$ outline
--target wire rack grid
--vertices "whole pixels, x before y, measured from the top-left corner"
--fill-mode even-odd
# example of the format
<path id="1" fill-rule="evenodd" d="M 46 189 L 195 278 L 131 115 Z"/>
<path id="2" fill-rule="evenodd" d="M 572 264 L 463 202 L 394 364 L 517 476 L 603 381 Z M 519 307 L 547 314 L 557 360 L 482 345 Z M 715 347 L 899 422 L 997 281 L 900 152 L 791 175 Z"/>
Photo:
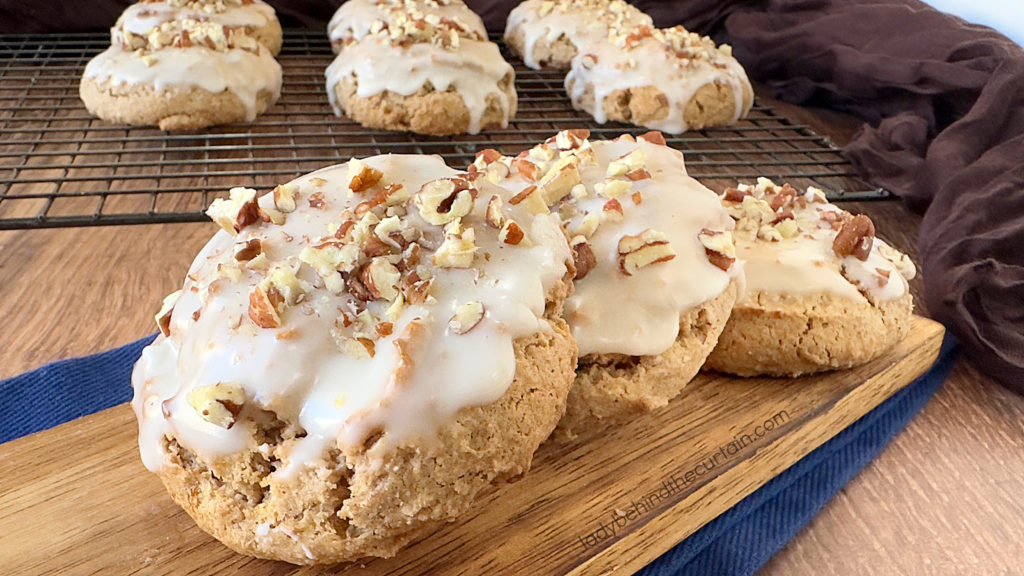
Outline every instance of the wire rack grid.
<path id="1" fill-rule="evenodd" d="M 572 109 L 558 72 L 530 70 L 506 53 L 516 67 L 519 111 L 509 127 L 473 136 L 427 137 L 404 133 L 372 131 L 332 114 L 325 91 L 323 72 L 334 56 L 323 33 L 305 30 L 287 30 L 280 60 L 285 73 L 282 94 L 277 104 L 251 124 L 217 127 L 198 133 L 167 133 L 156 129 L 109 124 L 90 116 L 78 98 L 78 86 L 85 63 L 110 44 L 106 34 L 0 36 L 0 229 L 10 229 L 200 221 L 207 205 L 234 185 L 265 190 L 304 173 L 357 156 L 387 153 L 440 154 L 453 168 L 467 167 L 477 152 L 488 147 L 513 155 L 565 128 L 588 128 L 595 138 L 614 137 L 625 132 L 637 134 L 647 131 L 623 124 L 598 125 L 587 115 Z M 795 124 L 766 106 L 756 103 L 748 118 L 731 127 L 692 132 L 668 139 L 668 144 L 683 151 L 688 172 L 716 191 L 763 175 L 799 186 L 814 185 L 827 191 L 832 199 L 856 200 L 886 197 L 887 193 L 864 184 L 838 150 L 807 126 Z"/>

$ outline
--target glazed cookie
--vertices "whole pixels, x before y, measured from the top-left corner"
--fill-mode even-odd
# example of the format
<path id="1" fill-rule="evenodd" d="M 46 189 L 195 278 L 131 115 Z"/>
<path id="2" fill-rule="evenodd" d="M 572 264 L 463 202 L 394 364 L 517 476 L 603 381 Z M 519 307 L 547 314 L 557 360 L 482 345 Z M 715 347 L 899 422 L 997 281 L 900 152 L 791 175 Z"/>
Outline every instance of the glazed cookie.
<path id="1" fill-rule="evenodd" d="M 279 54 L 282 44 L 282 30 L 273 8 L 261 0 L 143 0 L 130 6 L 124 11 L 111 31 L 112 46 L 121 46 L 126 52 L 146 47 L 150 32 L 167 22 L 178 20 L 192 20 L 217 24 L 230 28 L 241 28 L 248 35 L 260 42 L 274 55 Z"/>
<path id="2" fill-rule="evenodd" d="M 87 63 L 80 85 L 80 95 L 87 109 L 102 119 L 117 123 L 158 126 L 161 130 L 194 130 L 214 125 L 253 120 L 277 100 L 280 94 L 282 75 L 281 68 L 264 46 L 246 34 L 244 28 L 228 28 L 218 24 L 193 20 L 176 20 L 162 23 L 148 34 L 145 46 L 128 52 L 115 45 Z"/>
<path id="3" fill-rule="evenodd" d="M 715 344 L 734 303 L 742 271 L 734 264 L 729 230 L 733 224 L 714 193 L 686 174 L 681 153 L 665 145 L 660 133 L 651 133 L 636 139 L 625 135 L 614 141 L 590 141 L 586 130 L 564 132 L 515 158 L 505 158 L 492 151 L 479 155 L 473 168 L 517 193 L 509 202 L 551 204 L 565 221 L 576 261 L 575 292 L 566 302 L 565 315 L 579 346 L 580 361 L 559 432 L 568 438 L 618 422 L 667 404 L 692 379 Z"/>
<path id="4" fill-rule="evenodd" d="M 597 43 L 575 57 L 565 81 L 565 87 L 575 108 L 590 113 L 599 124 L 611 120 L 657 129 L 674 134 L 692 130 L 735 123 L 749 112 L 753 102 L 753 92 L 744 70 L 732 56 L 728 44 L 717 48 L 712 40 L 687 31 L 679 26 L 667 29 L 657 29 L 640 25 L 632 30 L 611 32 L 603 42 Z"/>
<path id="5" fill-rule="evenodd" d="M 159 475 L 174 500 L 205 530 L 237 552 L 301 564 L 335 563 L 371 556 L 390 556 L 412 539 L 464 514 L 482 490 L 527 472 L 535 449 L 552 431 L 563 412 L 577 350 L 560 312 L 571 285 L 572 255 L 556 214 L 510 203 L 511 194 L 483 180 L 449 169 L 439 157 L 388 155 L 353 161 L 306 175 L 259 198 L 252 189 L 233 188 L 230 199 L 216 201 L 207 213 L 223 227 L 195 259 L 181 291 L 169 297 L 157 318 L 162 334 L 144 351 L 132 375 L 144 465 Z"/>
<path id="6" fill-rule="evenodd" d="M 520 56 L 527 66 L 534 69 L 549 68 L 568 71 L 572 60 L 580 51 L 589 52 L 591 46 L 603 42 L 609 32 L 622 29 L 631 29 L 638 26 L 654 26 L 651 17 L 622 0 L 525 0 L 509 13 L 504 38 L 509 47 Z"/>
<path id="7" fill-rule="evenodd" d="M 788 185 L 778 186 L 766 179 L 759 179 L 756 186 L 743 185 L 725 192 L 721 201 L 736 221 L 735 240 L 737 258 L 745 262 L 747 286 L 705 367 L 742 376 L 768 375 L 791 376 L 853 366 L 872 360 L 906 336 L 911 322 L 912 302 L 907 283 L 916 273 L 909 258 L 874 236 L 874 227 L 867 215 L 854 216 L 826 202 L 824 193 L 812 187 L 802 194 Z"/>
<path id="8" fill-rule="evenodd" d="M 337 9 L 328 26 L 328 35 L 335 53 L 339 52 L 346 45 L 363 38 L 379 27 L 393 27 L 401 20 L 410 18 L 428 21 L 435 25 L 447 24 L 457 29 L 466 31 L 470 37 L 483 40 L 487 38 L 487 31 L 481 18 L 460 0 L 348 0 Z"/>
<path id="9" fill-rule="evenodd" d="M 419 13 L 397 16 L 391 23 L 373 27 L 368 35 L 347 45 L 326 71 L 328 95 L 337 115 L 344 114 L 363 125 L 374 129 L 410 131 L 430 135 L 475 134 L 486 128 L 506 128 L 517 106 L 513 69 L 502 57 L 497 45 L 453 21 L 437 21 Z"/>

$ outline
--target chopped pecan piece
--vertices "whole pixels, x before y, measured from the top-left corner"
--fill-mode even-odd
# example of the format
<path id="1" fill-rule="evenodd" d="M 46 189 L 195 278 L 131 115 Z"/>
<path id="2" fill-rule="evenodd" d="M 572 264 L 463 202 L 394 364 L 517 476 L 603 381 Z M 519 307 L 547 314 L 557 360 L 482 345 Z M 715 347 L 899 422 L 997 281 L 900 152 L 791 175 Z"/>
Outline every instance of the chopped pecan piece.
<path id="1" fill-rule="evenodd" d="M 499 240 L 506 244 L 515 245 L 519 245 L 524 239 L 525 235 L 521 227 L 514 220 L 508 220 L 499 232 Z"/>
<path id="2" fill-rule="evenodd" d="M 639 136 L 639 138 L 644 140 L 650 143 L 664 146 L 666 145 L 666 141 L 663 134 L 659 131 L 651 131 L 646 133 Z"/>
<path id="3" fill-rule="evenodd" d="M 458 335 L 466 334 L 476 327 L 481 321 L 484 315 L 485 309 L 482 303 L 478 301 L 473 301 L 461 305 L 457 307 L 455 313 L 449 321 L 448 328 L 451 333 Z"/>
<path id="4" fill-rule="evenodd" d="M 252 238 L 244 242 L 239 242 L 234 245 L 234 259 L 237 261 L 249 261 L 262 253 L 262 243 L 260 239 L 256 238 Z"/>
<path id="5" fill-rule="evenodd" d="M 248 188 L 237 187 L 230 190 L 228 199 L 218 199 L 213 202 L 207 211 L 207 215 L 229 233 L 236 234 L 247 226 L 260 220 L 259 209 L 256 199 L 256 191 Z"/>
<path id="6" fill-rule="evenodd" d="M 736 202 L 738 203 L 743 201 L 744 197 L 751 195 L 750 191 L 742 191 L 737 188 L 730 187 L 723 192 L 723 196 L 724 200 L 731 202 Z"/>
<path id="7" fill-rule="evenodd" d="M 870 253 L 873 244 L 875 229 L 872 221 L 866 215 L 860 214 L 844 223 L 833 241 L 833 252 L 841 258 L 850 255 L 862 261 L 866 261 Z"/>
<path id="8" fill-rule="evenodd" d="M 618 243 L 619 263 L 620 271 L 627 276 L 631 276 L 642 268 L 653 264 L 670 261 L 675 257 L 675 253 L 671 245 L 662 233 L 648 229 L 637 235 L 626 235 L 620 238 Z"/>
<path id="9" fill-rule="evenodd" d="M 736 256 L 735 246 L 730 232 L 718 231 L 707 229 L 702 229 L 698 235 L 698 239 L 705 248 L 705 252 L 710 263 L 724 271 L 728 271 L 731 266 L 735 262 Z"/>
<path id="10" fill-rule="evenodd" d="M 572 248 L 574 264 L 576 269 L 574 280 L 581 280 L 596 266 L 597 262 L 596 258 L 588 242 L 580 236 L 573 240 Z"/>
<path id="11" fill-rule="evenodd" d="M 383 173 L 379 170 L 372 168 L 363 161 L 353 158 L 348 165 L 349 182 L 348 186 L 351 191 L 358 194 L 363 192 L 375 186 L 383 177 Z"/>
<path id="12" fill-rule="evenodd" d="M 280 327 L 281 320 L 274 303 L 266 290 L 259 286 L 255 286 L 250 290 L 249 297 L 249 303 L 248 314 L 250 318 L 257 326 L 267 329 Z"/>
<path id="13" fill-rule="evenodd" d="M 245 403 L 245 392 L 239 385 L 220 382 L 214 385 L 202 386 L 191 389 L 186 397 L 189 404 L 203 420 L 228 430 L 233 426 Z"/>
<path id="14" fill-rule="evenodd" d="M 180 289 L 164 298 L 160 311 L 155 316 L 155 320 L 162 334 L 166 337 L 170 335 L 170 323 L 172 314 L 176 303 L 182 292 Z"/>

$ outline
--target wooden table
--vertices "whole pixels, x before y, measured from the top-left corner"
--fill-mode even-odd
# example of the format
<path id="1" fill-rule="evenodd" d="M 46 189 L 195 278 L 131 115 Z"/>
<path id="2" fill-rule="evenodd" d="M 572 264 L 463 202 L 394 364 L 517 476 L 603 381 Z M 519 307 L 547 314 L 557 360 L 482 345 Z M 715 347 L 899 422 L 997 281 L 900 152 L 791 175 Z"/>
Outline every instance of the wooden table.
<path id="1" fill-rule="evenodd" d="M 762 574 L 1024 574 L 1024 398 L 1007 392 L 962 359 L 938 394 L 882 454 L 834 498 L 796 538 L 763 568 Z M 154 332 L 153 316 L 163 296 L 177 288 L 194 254 L 217 228 L 211 223 L 0 232 L 0 378 L 11 376 L 54 360 L 105 350 Z M 846 206 L 871 215 L 881 235 L 916 258 L 916 239 L 920 219 L 894 200 Z M 809 123 L 841 144 L 850 137 L 856 124 L 839 115 L 776 104 L 785 114 Z M 920 314 L 928 315 L 920 299 L 920 277 L 912 283 Z"/>

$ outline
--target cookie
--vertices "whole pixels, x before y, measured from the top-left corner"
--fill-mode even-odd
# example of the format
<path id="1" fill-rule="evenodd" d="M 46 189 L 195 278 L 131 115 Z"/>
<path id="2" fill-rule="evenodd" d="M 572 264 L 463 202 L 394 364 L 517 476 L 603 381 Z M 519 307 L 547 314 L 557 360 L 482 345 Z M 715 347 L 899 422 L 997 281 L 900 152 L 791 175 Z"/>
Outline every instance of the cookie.
<path id="1" fill-rule="evenodd" d="M 658 132 L 636 138 L 626 135 L 612 141 L 591 141 L 586 130 L 565 131 L 515 158 L 505 158 L 493 151 L 481 153 L 472 168 L 517 193 L 511 202 L 551 205 L 563 218 L 576 259 L 575 290 L 566 302 L 565 315 L 580 349 L 579 368 L 558 433 L 566 438 L 592 432 L 667 404 L 692 379 L 715 344 L 732 307 L 741 278 L 741 268 L 733 265 L 732 248 L 727 232 L 733 224 L 714 193 L 686 174 L 681 153 L 667 146 Z"/>
<path id="2" fill-rule="evenodd" d="M 192 20 L 217 24 L 230 28 L 240 28 L 267 48 L 275 56 L 279 53 L 282 45 L 282 30 L 273 7 L 260 0 L 143 0 L 126 8 L 111 31 L 111 44 L 129 51 L 146 47 L 150 32 L 167 22 L 178 20 Z"/>
<path id="3" fill-rule="evenodd" d="M 448 168 L 438 156 L 385 155 L 351 162 L 306 175 L 259 198 L 253 189 L 236 188 L 208 212 L 223 228 L 196 257 L 181 291 L 168 298 L 157 319 L 162 334 L 143 353 L 132 374 L 142 457 L 147 467 L 159 475 L 171 495 L 203 529 L 237 552 L 300 564 L 325 564 L 393 554 L 409 541 L 465 514 L 481 491 L 527 472 L 534 452 L 562 415 L 576 360 L 576 348 L 560 312 L 571 285 L 572 256 L 557 215 L 509 203 L 510 193 L 481 179 Z"/>
<path id="4" fill-rule="evenodd" d="M 339 7 L 332 17 L 328 25 L 328 35 L 334 52 L 338 53 L 345 45 L 361 39 L 376 29 L 383 27 L 392 28 L 401 19 L 422 19 L 436 25 L 447 25 L 468 31 L 475 39 L 487 39 L 487 31 L 481 18 L 460 0 L 348 0 Z"/>
<path id="5" fill-rule="evenodd" d="M 736 221 L 734 239 L 737 257 L 745 263 L 747 286 L 705 368 L 742 376 L 792 376 L 860 365 L 879 356 L 907 335 L 911 321 L 912 303 L 907 281 L 915 275 L 915 267 L 908 257 L 874 236 L 874 226 L 866 215 L 855 216 L 827 202 L 823 192 L 812 187 L 802 194 L 789 185 L 779 186 L 762 177 L 755 186 L 745 185 L 724 191 L 722 203 Z"/>
<path id="6" fill-rule="evenodd" d="M 667 29 L 655 29 L 648 26 L 640 26 L 630 30 L 610 33 L 605 39 L 574 58 L 564 84 L 573 107 L 591 114 L 597 122 L 619 121 L 675 134 L 708 127 L 733 124 L 748 114 L 753 102 L 753 92 L 743 68 L 731 55 L 731 49 L 727 44 L 717 48 L 712 40 L 687 31 L 679 26 Z"/>
<path id="7" fill-rule="evenodd" d="M 573 58 L 581 51 L 590 51 L 590 46 L 602 42 L 610 31 L 645 26 L 654 26 L 651 17 L 622 0 L 525 0 L 513 9 L 508 16 L 504 37 L 507 44 L 523 61 L 528 67 L 535 69 L 547 68 L 568 71 Z"/>
<path id="8" fill-rule="evenodd" d="M 246 34 L 243 28 L 226 28 L 218 24 L 187 19 L 161 23 L 146 39 L 146 46 L 129 52 L 116 45 L 90 60 L 85 69 L 80 86 L 80 97 L 89 111 L 104 120 L 116 123 L 156 126 L 163 130 L 193 130 L 215 125 L 254 120 L 280 97 L 282 69 L 264 46 Z"/>
<path id="9" fill-rule="evenodd" d="M 370 34 L 347 45 L 326 71 L 328 95 L 337 115 L 343 114 L 365 126 L 373 129 L 409 131 L 428 135 L 475 134 L 487 128 L 505 128 L 517 109 L 513 68 L 503 59 L 497 46 L 474 32 L 448 21 L 435 23 L 415 16 L 398 16 L 394 22 L 382 27 L 374 27 Z"/>

